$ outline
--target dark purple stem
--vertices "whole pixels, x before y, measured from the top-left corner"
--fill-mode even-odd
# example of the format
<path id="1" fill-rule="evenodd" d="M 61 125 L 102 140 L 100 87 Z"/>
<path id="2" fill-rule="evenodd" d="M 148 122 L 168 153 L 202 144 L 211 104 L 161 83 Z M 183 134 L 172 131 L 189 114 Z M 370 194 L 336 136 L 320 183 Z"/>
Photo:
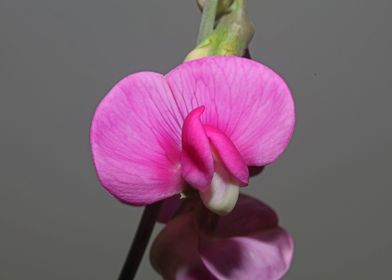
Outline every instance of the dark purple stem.
<path id="1" fill-rule="evenodd" d="M 142 259 L 152 233 L 159 211 L 160 207 L 160 203 L 158 202 L 153 204 L 152 204 L 145 207 L 144 211 L 130 249 L 127 257 L 124 264 L 118 280 L 133 280 L 135 276 Z"/>

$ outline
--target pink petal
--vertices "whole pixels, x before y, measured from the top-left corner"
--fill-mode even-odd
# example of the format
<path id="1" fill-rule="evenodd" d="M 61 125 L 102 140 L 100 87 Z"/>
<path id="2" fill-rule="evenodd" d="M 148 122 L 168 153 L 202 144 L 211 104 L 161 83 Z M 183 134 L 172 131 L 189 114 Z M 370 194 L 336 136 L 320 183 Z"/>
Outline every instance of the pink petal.
<path id="1" fill-rule="evenodd" d="M 234 279 L 265 280 L 274 280 L 281 279 L 288 270 L 291 262 L 294 248 L 292 239 L 288 233 L 277 225 L 277 217 L 274 211 L 263 203 L 253 198 L 241 195 L 235 210 L 228 215 L 221 218 L 215 231 L 210 235 L 201 231 L 199 222 L 204 220 L 197 219 L 196 212 L 188 212 L 192 207 L 181 213 L 171 220 L 154 241 L 151 252 L 151 258 L 154 268 L 166 279 L 189 279 L 200 280 L 209 279 L 230 280 Z M 221 232 L 226 229 L 226 234 Z M 255 214 L 251 215 L 252 209 Z"/>
<path id="2" fill-rule="evenodd" d="M 182 156 L 181 160 L 182 168 L 182 176 L 191 186 L 199 190 L 203 191 L 207 190 L 212 180 L 214 169 L 214 164 L 209 141 L 203 126 L 200 121 L 200 115 L 204 112 L 204 107 L 200 107 L 189 113 L 185 120 L 182 131 Z"/>
<path id="3" fill-rule="evenodd" d="M 161 223 L 168 223 L 174 216 L 182 204 L 185 200 L 186 199 L 181 199 L 179 194 L 173 196 L 162 201 L 161 204 L 158 217 L 157 216 L 157 221 Z"/>
<path id="4" fill-rule="evenodd" d="M 220 219 L 214 233 L 214 238 L 206 236 L 201 236 L 199 243 L 199 251 L 203 262 L 211 273 L 219 279 L 228 279 L 271 280 L 280 279 L 289 269 L 294 249 L 292 240 L 289 234 L 283 229 L 278 226 L 278 218 L 274 210 L 269 207 L 265 204 L 249 196 L 241 195 L 235 209 L 229 214 Z"/>
<path id="5" fill-rule="evenodd" d="M 248 166 L 262 166 L 272 162 L 282 153 L 288 144 L 293 132 L 295 119 L 294 104 L 289 90 L 283 79 L 266 66 L 248 59 L 236 57 L 208 57 L 182 64 L 173 70 L 166 76 L 170 87 L 175 98 L 181 115 L 186 116 L 191 110 L 200 106 L 205 106 L 205 111 L 201 117 L 202 123 L 215 127 L 224 133 L 234 144 Z"/>
<path id="6" fill-rule="evenodd" d="M 247 195 L 241 194 L 235 207 L 231 213 L 223 218 L 220 219 L 215 230 L 215 235 L 221 238 L 250 235 L 261 230 L 266 230 L 273 229 L 278 227 L 278 217 L 274 210 L 263 202 Z"/>
<path id="7" fill-rule="evenodd" d="M 199 250 L 203 262 L 209 271 L 219 280 L 243 279 L 252 280 L 277 280 L 282 278 L 289 269 L 293 253 L 293 243 L 289 234 L 279 227 L 271 230 L 257 232 L 250 236 L 242 237 L 235 237 L 227 239 L 210 239 L 204 238 L 199 241 Z"/>
<path id="8" fill-rule="evenodd" d="M 208 137 L 212 144 L 215 150 L 226 168 L 235 179 L 239 182 L 241 186 L 247 186 L 249 179 L 249 170 L 241 155 L 230 139 L 220 131 L 213 127 L 205 125 L 204 127 Z"/>
<path id="9" fill-rule="evenodd" d="M 213 280 L 217 279 L 211 275 L 202 263 L 197 250 L 198 244 L 198 234 L 193 223 L 194 219 L 193 218 L 192 213 L 186 213 L 176 217 L 168 223 L 166 227 L 162 230 L 154 241 L 151 248 L 150 255 L 151 262 L 155 270 L 166 280 Z"/>
<path id="10" fill-rule="evenodd" d="M 163 76 L 159 74 L 147 72 L 143 72 L 126 77 L 116 85 L 100 103 L 93 118 L 91 130 L 91 143 L 95 166 L 100 180 L 104 187 L 113 195 L 122 201 L 136 205 L 148 204 L 173 195 L 182 190 L 182 183 L 180 161 L 180 141 L 182 118 L 179 114 L 175 101 Z"/>

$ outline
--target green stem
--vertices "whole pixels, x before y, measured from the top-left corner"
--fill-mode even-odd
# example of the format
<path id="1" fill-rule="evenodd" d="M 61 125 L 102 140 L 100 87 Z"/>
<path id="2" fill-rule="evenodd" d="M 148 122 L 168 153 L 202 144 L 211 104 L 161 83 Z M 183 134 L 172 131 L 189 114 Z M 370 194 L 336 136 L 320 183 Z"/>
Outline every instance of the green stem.
<path id="1" fill-rule="evenodd" d="M 244 8 L 246 5 L 246 0 L 235 0 L 233 3 L 232 8 L 231 6 L 232 10 L 244 9 Z"/>
<path id="2" fill-rule="evenodd" d="M 225 6 L 221 16 L 213 21 L 213 16 L 209 15 L 208 6 L 206 5 L 212 5 L 212 0 L 205 0 L 203 7 L 203 18 L 200 29 L 204 30 L 207 20 L 210 24 L 214 21 L 214 26 L 209 28 L 210 31 L 208 36 L 200 35 L 198 39 L 200 41 L 194 50 L 193 50 L 186 56 L 185 61 L 188 61 L 209 56 L 244 56 L 247 50 L 254 33 L 254 28 L 246 13 L 246 0 L 236 0 L 225 2 L 229 6 Z M 201 32 L 201 34 L 208 34 L 208 32 Z"/>
<path id="3" fill-rule="evenodd" d="M 218 4 L 218 0 L 205 0 L 205 4 L 204 4 L 202 16 L 200 24 L 198 36 L 197 41 L 197 45 L 201 42 L 206 38 L 212 33 L 214 28 L 216 15 Z"/>

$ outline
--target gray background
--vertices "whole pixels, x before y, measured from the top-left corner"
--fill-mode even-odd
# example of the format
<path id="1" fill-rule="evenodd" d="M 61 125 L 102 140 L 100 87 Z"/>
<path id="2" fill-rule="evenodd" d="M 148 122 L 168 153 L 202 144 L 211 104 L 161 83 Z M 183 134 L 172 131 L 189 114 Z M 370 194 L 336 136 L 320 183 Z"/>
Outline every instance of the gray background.
<path id="1" fill-rule="evenodd" d="M 129 73 L 144 70 L 166 72 L 180 62 L 194 44 L 200 15 L 193 0 L 113 0 L 109 1 L 97 0 L 0 0 L 0 186 L 0 279 L 115 279 L 123 262 L 142 209 L 122 205 L 112 198 L 99 186 L 91 161 L 88 138 L 91 117 L 98 102 L 117 80 Z M 253 181 L 247 191 L 265 200 L 279 212 L 282 225 L 292 233 L 296 242 L 296 253 L 292 268 L 286 279 L 310 280 L 335 279 L 392 279 L 390 268 L 392 243 L 391 163 L 392 43 L 392 1 L 388 0 L 249 0 L 249 10 L 257 31 L 251 47 L 253 57 L 280 72 L 291 86 L 297 105 L 297 128 L 293 140 L 284 156 Z M 159 279 L 145 258 L 138 275 L 140 279 Z"/>

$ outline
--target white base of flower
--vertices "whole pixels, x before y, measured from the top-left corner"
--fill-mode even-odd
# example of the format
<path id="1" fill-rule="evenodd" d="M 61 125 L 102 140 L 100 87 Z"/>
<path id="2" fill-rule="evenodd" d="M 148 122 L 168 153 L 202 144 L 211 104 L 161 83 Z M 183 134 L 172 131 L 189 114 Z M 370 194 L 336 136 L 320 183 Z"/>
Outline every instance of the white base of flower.
<path id="1" fill-rule="evenodd" d="M 235 206 L 239 196 L 239 186 L 232 178 L 223 165 L 219 161 L 215 161 L 215 172 L 209 190 L 204 192 L 200 192 L 200 196 L 205 206 L 213 212 L 219 215 L 225 215 L 231 212 Z"/>

